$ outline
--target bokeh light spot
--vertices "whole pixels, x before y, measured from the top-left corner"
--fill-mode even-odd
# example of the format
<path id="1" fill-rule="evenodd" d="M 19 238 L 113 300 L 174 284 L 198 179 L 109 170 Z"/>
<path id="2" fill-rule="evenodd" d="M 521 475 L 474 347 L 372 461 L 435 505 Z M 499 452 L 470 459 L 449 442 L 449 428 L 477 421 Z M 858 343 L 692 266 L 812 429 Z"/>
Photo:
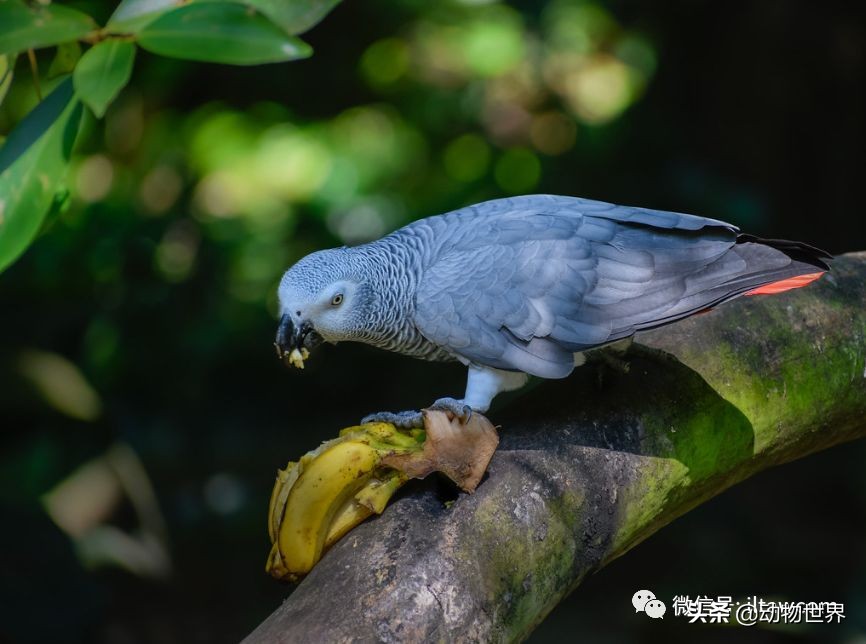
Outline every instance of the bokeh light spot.
<path id="1" fill-rule="evenodd" d="M 156 266 L 165 279 L 170 282 L 180 282 L 187 278 L 192 270 L 198 249 L 200 238 L 197 228 L 189 219 L 175 222 L 168 228 L 160 243 L 156 246 L 154 259 Z"/>
<path id="2" fill-rule="evenodd" d="M 221 472 L 211 477 L 206 481 L 203 491 L 205 501 L 208 507 L 217 514 L 228 515 L 235 513 L 243 507 L 247 494 L 243 482 L 232 474 Z"/>
<path id="3" fill-rule="evenodd" d="M 450 142 L 443 153 L 443 163 L 447 174 L 453 179 L 466 183 L 474 181 L 482 177 L 487 170 L 490 160 L 490 148 L 483 138 L 476 134 L 465 134 Z"/>
<path id="4" fill-rule="evenodd" d="M 497 183 L 504 191 L 513 194 L 525 193 L 533 189 L 538 183 L 541 177 L 541 165 L 537 156 L 532 152 L 524 148 L 512 148 L 503 154 L 496 163 L 494 171 L 494 176 Z"/>
<path id="5" fill-rule="evenodd" d="M 85 158 L 78 167 L 75 178 L 76 195 L 85 202 L 95 202 L 103 200 L 111 190 L 114 178 L 114 168 L 112 163 L 105 155 L 98 154 Z"/>
<path id="6" fill-rule="evenodd" d="M 202 122 L 195 128 L 190 144 L 189 157 L 194 167 L 203 173 L 228 166 L 244 156 L 253 144 L 255 134 L 251 121 L 242 114 L 229 111 L 220 111 L 202 118 Z"/>
<path id="7" fill-rule="evenodd" d="M 57 353 L 37 350 L 25 350 L 20 356 L 18 364 L 20 374 L 33 385 L 48 405 L 68 416 L 85 421 L 94 421 L 101 415 L 102 404 L 99 396 L 76 365 Z"/>
<path id="8" fill-rule="evenodd" d="M 260 143 L 255 150 L 256 177 L 264 184 L 268 191 L 279 195 L 289 201 L 306 200 L 319 189 L 327 177 L 331 166 L 331 157 L 327 148 L 314 138 L 299 132 L 293 128 L 278 126 L 265 131 L 260 139 Z"/>
<path id="9" fill-rule="evenodd" d="M 579 0 L 555 0 L 545 8 L 542 18 L 548 42 L 555 48 L 581 54 L 587 53 L 596 48 L 618 28 L 615 20 L 606 9 L 596 4 Z"/>
<path id="10" fill-rule="evenodd" d="M 373 204 L 366 203 L 355 206 L 347 211 L 335 211 L 328 216 L 327 223 L 330 230 L 346 244 L 353 245 L 370 241 L 381 237 L 387 230 L 386 223 L 379 209 Z"/>
<path id="11" fill-rule="evenodd" d="M 619 116 L 630 104 L 633 97 L 629 67 L 616 58 L 606 54 L 596 54 L 589 58 L 565 79 L 566 99 L 573 110 L 584 122 L 591 124 L 603 124 Z"/>
<path id="12" fill-rule="evenodd" d="M 138 197 L 141 205 L 145 212 L 155 215 L 161 215 L 168 211 L 175 203 L 179 197 L 183 187 L 183 181 L 177 170 L 168 165 L 157 165 L 144 176 L 139 187 Z"/>
<path id="13" fill-rule="evenodd" d="M 550 155 L 559 155 L 572 148 L 576 140 L 577 126 L 573 119 L 559 111 L 550 111 L 539 115 L 533 119 L 530 129 L 530 137 L 534 147 L 543 153 Z"/>
<path id="14" fill-rule="evenodd" d="M 463 48 L 467 64 L 472 71 L 481 76 L 499 76 L 513 69 L 525 56 L 525 50 L 520 23 L 508 13 L 501 17 L 488 19 L 472 23 L 466 31 L 463 42 Z"/>
<path id="15" fill-rule="evenodd" d="M 239 210 L 240 193 L 240 186 L 236 180 L 237 176 L 227 172 L 214 172 L 205 176 L 196 187 L 194 198 L 197 205 L 205 214 L 220 218 L 236 216 Z"/>
<path id="16" fill-rule="evenodd" d="M 363 54 L 360 61 L 360 69 L 363 76 L 370 86 L 381 87 L 393 84 L 402 78 L 407 72 L 410 60 L 409 49 L 405 41 L 399 38 L 386 38 L 373 43 Z"/>

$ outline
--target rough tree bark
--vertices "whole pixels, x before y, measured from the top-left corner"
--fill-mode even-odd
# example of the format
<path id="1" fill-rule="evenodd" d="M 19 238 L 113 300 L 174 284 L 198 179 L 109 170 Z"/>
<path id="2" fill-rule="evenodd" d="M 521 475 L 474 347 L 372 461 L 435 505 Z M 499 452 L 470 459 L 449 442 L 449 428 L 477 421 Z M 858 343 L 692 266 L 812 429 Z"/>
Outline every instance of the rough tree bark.
<path id="1" fill-rule="evenodd" d="M 500 447 L 490 465 L 488 477 L 473 495 L 461 494 L 452 505 L 442 502 L 442 484 L 412 484 L 380 517 L 357 528 L 333 548 L 283 604 L 244 641 L 248 642 L 437 641 L 510 641 L 522 639 L 581 580 L 690 509 L 758 471 L 866 434 L 866 252 L 838 258 L 831 274 L 810 287 L 776 296 L 744 297 L 717 310 L 641 336 L 626 358 L 631 367 L 627 373 L 606 367 L 602 360 L 579 369 L 569 379 L 543 384 L 491 417 L 502 426 Z"/>

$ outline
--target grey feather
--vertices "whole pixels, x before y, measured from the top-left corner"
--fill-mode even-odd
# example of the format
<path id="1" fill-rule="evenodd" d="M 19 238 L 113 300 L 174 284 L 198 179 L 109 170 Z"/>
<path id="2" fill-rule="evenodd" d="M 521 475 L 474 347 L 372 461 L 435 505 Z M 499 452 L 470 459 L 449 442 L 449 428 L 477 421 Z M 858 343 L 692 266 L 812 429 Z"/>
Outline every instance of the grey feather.
<path id="1" fill-rule="evenodd" d="M 778 249 L 757 244 L 737 244 L 737 227 L 722 221 L 677 213 L 619 206 L 577 198 L 540 195 L 492 201 L 414 223 L 396 234 L 422 236 L 431 243 L 416 290 L 414 321 L 422 335 L 465 361 L 502 369 L 518 370 L 548 378 L 564 377 L 573 369 L 573 353 L 630 336 L 637 331 L 684 317 L 778 278 L 793 260 Z M 793 272 L 804 273 L 802 265 Z"/>
<path id="2" fill-rule="evenodd" d="M 735 226 L 718 220 L 678 213 L 622 206 L 572 197 L 536 195 L 485 202 L 442 215 L 421 219 L 377 241 L 362 246 L 313 253 L 287 271 L 280 286 L 281 305 L 290 313 L 289 302 L 312 300 L 324 286 L 336 280 L 351 279 L 362 285 L 364 296 L 337 339 L 354 340 L 428 360 L 455 359 L 470 364 L 554 378 L 565 377 L 574 367 L 574 354 L 630 336 L 640 330 L 666 324 L 738 296 L 760 286 L 789 277 L 827 269 L 822 252 L 802 244 L 740 236 Z"/>

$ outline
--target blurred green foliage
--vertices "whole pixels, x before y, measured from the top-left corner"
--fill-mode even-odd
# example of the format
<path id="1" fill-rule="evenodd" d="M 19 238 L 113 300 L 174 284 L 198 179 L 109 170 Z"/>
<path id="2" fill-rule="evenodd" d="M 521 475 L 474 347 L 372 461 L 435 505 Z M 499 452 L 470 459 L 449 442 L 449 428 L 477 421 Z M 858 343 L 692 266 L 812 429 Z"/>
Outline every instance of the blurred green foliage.
<path id="1" fill-rule="evenodd" d="M 3 146 L 4 161 L 0 178 L 0 202 L 3 218 L 0 230 L 0 271 L 15 260 L 33 239 L 56 194 L 64 192 L 60 181 L 65 172 L 71 148 L 80 128 L 78 101 L 85 103 L 98 118 L 130 80 L 137 47 L 174 58 L 240 65 L 251 65 L 292 60 L 311 55 L 310 47 L 294 35 L 314 25 L 337 3 L 312 0 L 294 0 L 290 3 L 267 0 L 228 0 L 189 2 L 178 0 L 121 0 L 102 28 L 88 13 L 56 3 L 21 0 L 0 0 L 0 95 L 1 103 L 13 79 L 15 57 L 26 52 L 37 101 L 42 99 L 40 72 L 34 51 L 56 45 L 56 53 L 46 75 L 50 80 L 71 72 L 74 80 L 74 95 L 69 95 L 62 83 L 53 100 L 69 104 L 68 110 L 36 109 L 9 135 L 14 144 Z M 51 144 L 47 139 L 61 137 L 66 142 L 60 146 Z M 92 45 L 82 56 L 79 40 Z"/>
<path id="2" fill-rule="evenodd" d="M 462 387 L 460 368 L 424 364 L 355 346 L 321 349 L 302 374 L 287 372 L 272 356 L 276 284 L 287 265 L 316 248 L 373 239 L 415 218 L 498 196 L 538 191 L 577 195 L 723 217 L 759 233 L 800 238 L 837 251 L 866 246 L 863 230 L 850 213 L 860 211 L 856 163 L 865 141 L 855 100 L 866 63 L 856 21 L 839 9 L 715 8 L 712 3 L 636 3 L 567 0 L 533 3 L 399 0 L 342 4 L 306 36 L 316 55 L 292 64 L 234 67 L 164 58 L 178 43 L 169 17 L 170 0 L 136 0 L 115 13 L 113 3 L 77 0 L 34 9 L 78 11 L 117 34 L 154 26 L 157 42 L 143 38 L 130 79 L 87 74 L 87 59 L 115 53 L 51 36 L 52 46 L 35 51 L 41 104 L 27 53 L 0 37 L 0 133 L 7 136 L 0 160 L 14 141 L 13 131 L 64 87 L 68 74 L 104 118 L 85 112 L 67 173 L 44 189 L 45 217 L 33 246 L 0 276 L 0 513 L 3 524 L 21 527 L 0 537 L 0 566 L 12 572 L 0 581 L 0 641 L 70 641 L 237 641 L 288 592 L 264 576 L 265 517 L 274 469 L 372 410 L 414 407 Z M 764 560 L 724 527 L 760 520 L 730 507 L 694 517 L 683 553 L 662 535 L 627 557 L 635 573 L 618 573 L 593 604 L 582 594 L 571 607 L 596 641 L 656 641 L 659 631 L 616 618 L 636 587 L 661 576 L 674 592 L 801 592 L 794 577 L 823 581 L 821 600 L 863 600 L 866 551 L 852 524 L 835 523 L 824 540 L 810 533 L 811 545 L 843 539 L 851 556 L 845 562 L 774 553 L 778 545 L 755 536 Z M 291 59 L 305 49 L 294 40 L 337 3 L 332 1 L 250 2 L 256 17 L 284 31 Z M 825 469 L 792 476 L 791 488 L 811 491 L 820 472 L 837 474 L 839 508 L 864 507 L 862 474 L 840 475 L 829 460 Z M 807 53 L 784 25 L 810 29 L 817 44 Z M 182 11 L 227 16 L 237 9 L 195 2 Z M 863 634 L 866 615 L 852 609 L 852 634 Z M 757 510 L 770 525 L 787 506 Z M 668 560 L 701 568 L 692 574 L 672 572 Z M 561 613 L 546 624 L 549 639 L 568 618 Z M 745 561 L 713 572 L 711 558 Z M 694 632 L 671 631 L 669 641 L 694 641 Z M 251 62 L 217 47 L 222 62 Z M 46 606 L 63 606 L 50 623 L 43 618 Z"/>

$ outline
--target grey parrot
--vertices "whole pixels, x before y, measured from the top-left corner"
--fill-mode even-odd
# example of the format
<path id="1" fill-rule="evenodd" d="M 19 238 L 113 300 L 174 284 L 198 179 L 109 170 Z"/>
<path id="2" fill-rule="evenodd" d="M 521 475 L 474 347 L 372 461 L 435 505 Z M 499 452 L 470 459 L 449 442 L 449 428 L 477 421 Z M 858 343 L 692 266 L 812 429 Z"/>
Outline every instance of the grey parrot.
<path id="1" fill-rule="evenodd" d="M 632 337 L 636 332 L 666 325 L 745 294 L 779 292 L 807 284 L 828 270 L 829 254 L 803 243 L 755 238 L 722 221 L 680 213 L 625 206 L 566 196 L 533 195 L 488 201 L 440 215 L 418 220 L 376 241 L 359 246 L 317 251 L 303 258 L 285 272 L 278 289 L 280 320 L 275 343 L 279 357 L 301 368 L 310 351 L 321 342 L 357 341 L 424 360 L 459 361 L 469 369 L 464 398 L 441 398 L 431 405 L 465 418 L 474 410 L 486 412 L 496 394 L 523 386 L 530 375 L 549 379 L 566 377 L 583 361 L 585 352 Z M 405 427 L 418 426 L 421 412 L 375 413 L 363 421 L 379 420 Z"/>

